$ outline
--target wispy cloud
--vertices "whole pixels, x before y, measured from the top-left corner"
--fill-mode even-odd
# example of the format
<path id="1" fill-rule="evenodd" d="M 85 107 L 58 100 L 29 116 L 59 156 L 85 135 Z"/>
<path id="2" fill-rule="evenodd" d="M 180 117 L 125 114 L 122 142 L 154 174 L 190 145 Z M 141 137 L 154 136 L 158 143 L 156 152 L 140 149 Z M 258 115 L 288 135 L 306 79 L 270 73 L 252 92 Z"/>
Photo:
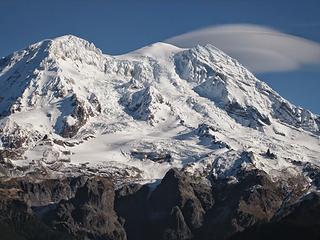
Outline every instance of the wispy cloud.
<path id="1" fill-rule="evenodd" d="M 241 24 L 232 24 L 230 25 L 223 25 L 210 27 L 186 33 L 166 40 L 166 42 L 182 47 L 191 47 L 197 45 L 211 44 L 219 48 L 238 60 L 252 71 L 256 73 L 296 70 L 308 66 L 316 66 L 320 67 L 320 44 L 303 38 L 283 33 L 279 31 L 270 28 L 257 25 Z"/>

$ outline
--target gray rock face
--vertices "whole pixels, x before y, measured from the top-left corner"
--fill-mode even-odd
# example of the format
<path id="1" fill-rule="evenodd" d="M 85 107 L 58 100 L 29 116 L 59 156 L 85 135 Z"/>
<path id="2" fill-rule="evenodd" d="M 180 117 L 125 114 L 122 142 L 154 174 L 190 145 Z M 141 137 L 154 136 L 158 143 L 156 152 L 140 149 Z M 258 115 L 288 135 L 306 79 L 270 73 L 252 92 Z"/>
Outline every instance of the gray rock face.
<path id="1" fill-rule="evenodd" d="M 69 200 L 60 201 L 56 209 L 48 213 L 50 222 L 54 229 L 58 229 L 62 232 L 66 232 L 77 239 L 117 239 L 126 240 L 126 234 L 120 223 L 114 210 L 114 190 L 112 182 L 110 180 L 101 178 L 94 178 L 92 179 L 88 179 L 84 186 L 78 188 L 74 197 Z M 54 215 L 51 218 L 50 215 Z"/>
<path id="2" fill-rule="evenodd" d="M 319 225 L 320 226 L 319 218 L 320 210 L 320 197 L 318 193 L 311 193 L 306 196 L 300 199 L 298 202 L 283 209 L 269 222 L 264 224 L 255 226 L 235 235 L 232 239 L 291 239 L 320 239 Z"/>
<path id="3" fill-rule="evenodd" d="M 125 219 L 124 226 L 128 235 L 128 239 L 193 239 L 193 231 L 197 231 L 202 225 L 205 212 L 204 209 L 208 209 L 212 206 L 214 201 L 211 192 L 211 188 L 193 179 L 184 173 L 176 169 L 171 169 L 165 176 L 157 188 L 153 191 L 147 186 L 141 186 L 133 185 L 129 187 L 126 186 L 117 191 L 116 210 L 121 218 Z"/>
<path id="4" fill-rule="evenodd" d="M 1 218 L 5 222 L 4 231 L 14 234 L 9 236 L 17 236 L 24 235 L 27 237 L 21 239 L 117 239 L 122 240 L 126 239 L 126 234 L 118 219 L 114 209 L 114 191 L 113 184 L 110 180 L 103 178 L 92 178 L 81 177 L 77 178 L 54 180 L 49 179 L 40 181 L 25 178 L 23 179 L 12 179 L 1 183 L 1 193 L 7 195 L 1 203 Z M 43 234 L 50 236 L 66 236 L 62 238 L 46 238 L 39 234 L 40 238 L 33 232 L 39 228 L 44 229 Z"/>
<path id="5" fill-rule="evenodd" d="M 192 239 L 192 235 L 191 231 L 186 223 L 184 219 L 184 217 L 179 207 L 177 206 L 172 209 L 170 216 L 168 220 L 168 226 L 164 232 L 164 236 L 163 239 L 177 240 L 181 240 Z"/>
<path id="6" fill-rule="evenodd" d="M 265 173 L 257 170 L 255 171 L 245 172 L 239 173 L 237 182 L 233 183 L 227 183 L 227 180 L 219 180 L 214 183 L 213 188 L 213 192 L 215 196 L 215 204 L 213 208 L 209 210 L 206 216 L 206 221 L 203 227 L 203 231 L 201 234 L 203 239 L 225 239 L 231 236 L 235 233 L 243 230 L 253 225 L 269 221 L 280 207 L 285 196 L 285 194 L 280 187 L 273 183 Z"/>
<path id="7" fill-rule="evenodd" d="M 36 179 L 31 178 L 5 179 L 0 180 L 0 230 L 5 239 L 80 239 L 145 240 L 149 239 L 162 240 L 184 240 L 191 239 L 195 240 L 220 239 L 266 239 L 282 237 L 282 239 L 295 239 L 303 234 L 313 239 L 320 235 L 319 220 L 320 215 L 319 194 L 312 193 L 304 197 L 305 192 L 290 179 L 290 183 L 273 182 L 265 172 L 255 169 L 239 171 L 236 176 L 237 181 L 221 178 L 212 178 L 211 184 L 201 179 L 176 169 L 171 169 L 155 189 L 149 185 L 131 184 L 125 185 L 115 190 L 111 179 L 99 177 L 79 177 L 60 179 Z"/>
<path id="8" fill-rule="evenodd" d="M 156 190 L 151 194 L 150 201 L 153 207 L 153 209 L 156 215 L 165 215 L 170 214 L 176 206 L 180 208 L 186 221 L 191 229 L 195 229 L 199 228 L 202 224 L 203 219 L 204 215 L 204 210 L 199 199 L 197 198 L 193 188 L 187 176 L 175 169 L 171 169 L 165 176 Z"/>
<path id="9" fill-rule="evenodd" d="M 0 225 L 1 239 L 6 240 L 10 240 L 14 239 L 21 240 L 29 240 L 33 239 L 36 240 L 49 239 L 47 240 L 62 239 L 71 240 L 72 238 L 67 234 L 58 231 L 51 228 L 42 222 L 36 215 L 32 209 L 29 202 L 25 201 L 24 199 L 27 192 L 23 192 L 16 183 L 11 182 L 1 181 L 0 196 Z"/>

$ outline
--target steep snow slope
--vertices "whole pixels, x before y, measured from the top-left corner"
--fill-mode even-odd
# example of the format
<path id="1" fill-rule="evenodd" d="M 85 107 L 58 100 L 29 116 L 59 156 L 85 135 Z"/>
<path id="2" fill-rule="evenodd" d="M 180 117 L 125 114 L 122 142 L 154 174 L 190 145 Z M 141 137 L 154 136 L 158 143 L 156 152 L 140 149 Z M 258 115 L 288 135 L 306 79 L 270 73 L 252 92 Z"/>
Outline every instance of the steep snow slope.
<path id="1" fill-rule="evenodd" d="M 189 49 L 180 49 L 174 46 L 162 43 L 157 43 L 121 56 L 113 56 L 105 55 L 93 45 L 84 40 L 70 35 L 40 42 L 0 60 L 0 115 L 1 157 L 11 169 L 4 174 L 23 174 L 37 170 L 44 174 L 62 174 L 79 172 L 117 176 L 121 180 L 150 181 L 160 178 L 172 166 L 181 167 L 196 174 L 204 174 L 213 173 L 216 177 L 233 175 L 238 168 L 255 167 L 265 170 L 275 178 L 307 173 L 304 166 L 308 164 L 320 165 L 320 118 L 307 110 L 294 106 L 280 96 L 264 83 L 258 80 L 238 62 L 212 46 L 199 46 Z"/>

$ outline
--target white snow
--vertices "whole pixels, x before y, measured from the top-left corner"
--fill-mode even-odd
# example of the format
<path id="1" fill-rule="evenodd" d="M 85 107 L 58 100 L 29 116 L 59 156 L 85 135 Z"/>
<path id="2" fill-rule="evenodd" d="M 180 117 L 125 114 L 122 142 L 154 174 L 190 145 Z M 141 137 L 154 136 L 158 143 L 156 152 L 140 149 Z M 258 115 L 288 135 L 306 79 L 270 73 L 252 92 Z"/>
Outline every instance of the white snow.
<path id="1" fill-rule="evenodd" d="M 114 57 L 104 54 L 91 43 L 70 35 L 35 44 L 25 50 L 14 53 L 5 66 L 0 66 L 0 111 L 3 116 L 0 120 L 0 136 L 31 136 L 36 140 L 25 143 L 25 160 L 15 160 L 15 164 L 26 165 L 36 161 L 51 164 L 62 159 L 70 159 L 71 163 L 63 162 L 64 167 L 85 165 L 98 171 L 116 171 L 113 169 L 138 169 L 141 173 L 141 180 L 150 181 L 161 178 L 170 167 L 185 167 L 187 172 L 200 173 L 212 165 L 217 175 L 232 175 L 235 169 L 250 164 L 264 170 L 275 177 L 279 177 L 285 169 L 298 173 L 300 169 L 291 163 L 291 159 L 320 165 L 319 121 L 319 117 L 303 109 L 293 106 L 264 83 L 257 79 L 238 62 L 212 46 L 200 46 L 190 49 L 181 49 L 165 43 L 157 43 L 124 55 Z M 64 123 L 73 126 L 82 121 L 76 113 L 80 109 L 75 107 L 75 102 L 80 103 L 86 114 L 86 121 L 73 138 L 63 138 L 61 132 Z M 135 150 L 144 153 L 170 153 L 172 158 L 171 162 L 155 162 L 149 159 L 139 159 L 132 155 Z M 207 136 L 200 136 L 196 130 L 202 122 L 212 127 Z M 278 159 L 268 159 L 263 154 L 269 149 L 277 155 Z M 252 152 L 251 163 L 242 155 L 243 151 Z M 54 143 L 53 139 L 74 144 L 60 145 Z M 43 144 L 42 138 L 47 134 L 50 144 Z M 97 102 L 92 101 L 93 93 L 101 107 L 101 112 L 97 107 Z M 23 130 L 14 132 L 18 125 Z M 69 150 L 71 155 L 65 155 Z"/>

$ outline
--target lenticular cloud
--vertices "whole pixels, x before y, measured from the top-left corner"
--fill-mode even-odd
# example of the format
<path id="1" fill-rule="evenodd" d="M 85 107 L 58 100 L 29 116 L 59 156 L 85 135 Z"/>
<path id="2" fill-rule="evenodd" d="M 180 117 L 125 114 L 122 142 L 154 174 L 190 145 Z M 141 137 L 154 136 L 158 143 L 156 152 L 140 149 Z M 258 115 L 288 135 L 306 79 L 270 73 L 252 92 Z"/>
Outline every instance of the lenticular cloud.
<path id="1" fill-rule="evenodd" d="M 306 66 L 320 66 L 320 44 L 303 38 L 283 33 L 273 29 L 256 25 L 242 24 L 233 24 L 229 25 L 223 25 L 210 27 L 190 32 L 167 39 L 166 42 L 173 44 L 180 47 L 191 47 L 197 45 L 211 44 L 219 48 L 228 54 L 237 59 L 252 71 L 256 73 L 284 71 L 296 70 Z"/>

